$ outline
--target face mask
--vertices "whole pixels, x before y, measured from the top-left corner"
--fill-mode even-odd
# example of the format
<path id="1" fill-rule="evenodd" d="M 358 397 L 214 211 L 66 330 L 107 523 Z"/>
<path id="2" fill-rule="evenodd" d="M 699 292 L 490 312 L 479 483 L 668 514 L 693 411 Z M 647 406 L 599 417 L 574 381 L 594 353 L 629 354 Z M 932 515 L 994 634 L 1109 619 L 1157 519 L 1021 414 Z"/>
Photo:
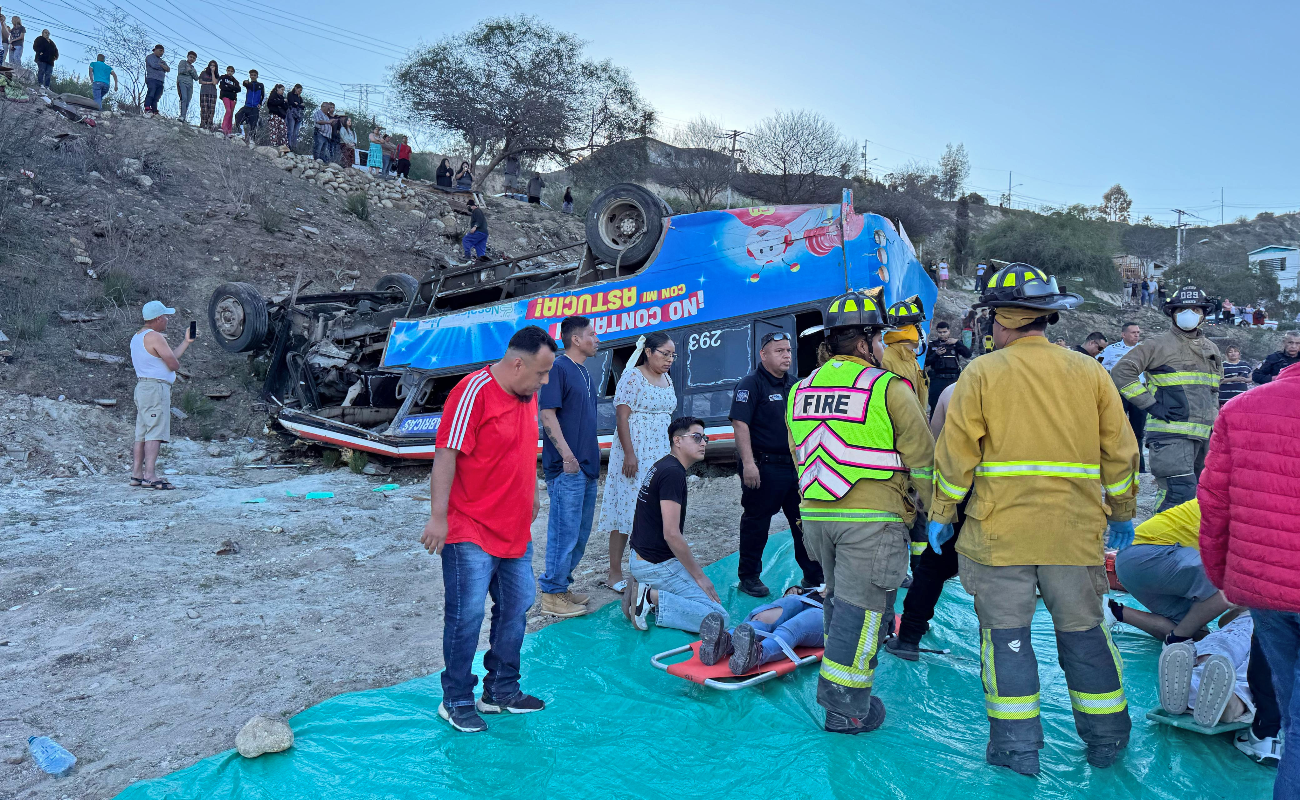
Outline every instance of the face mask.
<path id="1" fill-rule="evenodd" d="M 1174 322 L 1180 328 L 1186 331 L 1190 331 L 1195 330 L 1203 318 L 1200 311 L 1193 309 L 1184 309 L 1177 312 L 1174 316 Z"/>

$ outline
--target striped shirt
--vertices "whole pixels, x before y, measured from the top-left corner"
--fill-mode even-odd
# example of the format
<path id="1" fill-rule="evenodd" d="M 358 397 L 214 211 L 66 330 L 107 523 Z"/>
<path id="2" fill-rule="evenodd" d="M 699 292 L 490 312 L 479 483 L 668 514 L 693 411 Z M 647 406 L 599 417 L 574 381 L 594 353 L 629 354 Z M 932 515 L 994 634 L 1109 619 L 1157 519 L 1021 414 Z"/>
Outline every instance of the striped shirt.
<path id="1" fill-rule="evenodd" d="M 1234 364 L 1225 361 L 1222 366 L 1223 370 L 1223 378 L 1238 377 L 1245 377 L 1248 382 L 1221 382 L 1219 388 L 1219 401 L 1221 405 L 1231 399 L 1246 391 L 1249 387 L 1252 374 L 1252 368 L 1246 360 L 1240 360 Z"/>
<path id="2" fill-rule="evenodd" d="M 531 526 L 537 477 L 538 408 L 536 395 L 523 399 L 501 388 L 487 367 L 464 377 L 452 390 L 444 406 L 436 441 L 437 447 L 458 450 L 448 512 L 448 543 L 471 542 L 497 558 L 519 558 L 526 554 L 531 538 Z"/>

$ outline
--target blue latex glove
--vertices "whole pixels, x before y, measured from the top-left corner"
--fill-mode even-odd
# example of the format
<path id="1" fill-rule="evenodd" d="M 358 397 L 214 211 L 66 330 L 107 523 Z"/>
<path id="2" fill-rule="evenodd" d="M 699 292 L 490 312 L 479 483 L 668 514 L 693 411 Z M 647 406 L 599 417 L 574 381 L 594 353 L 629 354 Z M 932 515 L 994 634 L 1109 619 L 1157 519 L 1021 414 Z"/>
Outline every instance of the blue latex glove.
<path id="1" fill-rule="evenodd" d="M 1132 545 L 1135 537 L 1135 530 L 1132 521 L 1123 522 L 1109 522 L 1105 546 L 1121 551 Z"/>
<path id="2" fill-rule="evenodd" d="M 954 537 L 955 533 L 952 523 L 940 523 L 936 521 L 930 521 L 927 525 L 927 535 L 930 545 L 936 554 L 942 554 L 941 545 L 949 541 Z"/>

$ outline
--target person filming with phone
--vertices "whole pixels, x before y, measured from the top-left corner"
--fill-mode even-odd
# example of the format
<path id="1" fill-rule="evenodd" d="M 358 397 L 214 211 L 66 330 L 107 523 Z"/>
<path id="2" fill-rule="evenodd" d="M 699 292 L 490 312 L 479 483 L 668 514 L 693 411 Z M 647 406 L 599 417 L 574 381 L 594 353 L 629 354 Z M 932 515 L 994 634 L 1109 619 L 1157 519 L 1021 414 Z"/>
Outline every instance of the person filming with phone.
<path id="1" fill-rule="evenodd" d="M 176 311 L 156 299 L 145 304 L 142 311 L 144 326 L 130 339 L 131 361 L 138 377 L 134 396 L 137 414 L 133 451 L 133 464 L 130 486 L 170 491 L 175 488 L 167 479 L 156 476 L 156 463 L 161 444 L 170 440 L 171 390 L 181 358 L 196 337 L 196 322 L 191 322 L 183 342 L 173 350 L 165 338 L 168 320 Z"/>

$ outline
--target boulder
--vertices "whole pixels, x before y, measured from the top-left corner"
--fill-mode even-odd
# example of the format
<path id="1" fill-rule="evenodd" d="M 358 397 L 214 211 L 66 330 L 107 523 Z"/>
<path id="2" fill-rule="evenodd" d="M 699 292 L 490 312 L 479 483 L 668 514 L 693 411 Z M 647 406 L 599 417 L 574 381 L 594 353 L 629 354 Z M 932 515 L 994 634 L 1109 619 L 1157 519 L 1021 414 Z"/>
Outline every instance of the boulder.
<path id="1" fill-rule="evenodd" d="M 270 146 L 257 146 L 254 151 L 256 153 L 263 156 L 274 159 L 278 159 L 280 155 L 278 148 Z"/>
<path id="2" fill-rule="evenodd" d="M 288 749 L 293 745 L 294 737 L 292 730 L 284 721 L 264 715 L 256 715 L 249 720 L 236 736 L 235 745 L 240 755 L 246 758 L 255 758 L 266 753 L 281 752 Z"/>
<path id="3" fill-rule="evenodd" d="M 144 189 L 148 189 L 152 187 L 154 180 L 147 175 L 136 175 L 135 179 L 139 186 Z"/>

